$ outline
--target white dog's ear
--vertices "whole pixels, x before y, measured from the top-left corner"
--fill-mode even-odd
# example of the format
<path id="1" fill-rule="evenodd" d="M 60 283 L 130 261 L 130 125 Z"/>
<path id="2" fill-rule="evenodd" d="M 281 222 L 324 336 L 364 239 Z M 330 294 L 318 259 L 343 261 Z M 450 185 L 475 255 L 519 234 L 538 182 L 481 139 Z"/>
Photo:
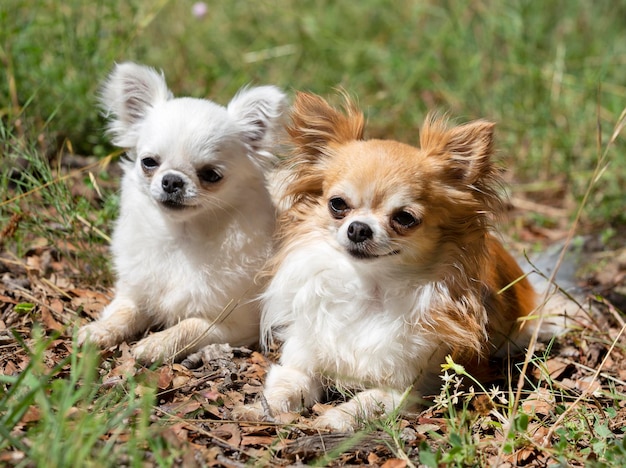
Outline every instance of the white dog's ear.
<path id="1" fill-rule="evenodd" d="M 156 104 L 170 99 L 174 96 L 168 88 L 163 75 L 152 68 L 129 62 L 116 65 L 104 85 L 100 97 L 100 102 L 106 116 L 110 118 L 108 129 L 112 136 L 112 142 L 120 147 L 129 148 L 135 146 L 137 142 L 137 125 L 146 118 L 147 112 Z"/>
<path id="2" fill-rule="evenodd" d="M 258 162 L 263 163 L 273 159 L 272 151 L 279 141 L 284 128 L 284 118 L 288 104 L 286 96 L 279 88 L 272 86 L 262 86 L 253 88 L 243 89 L 231 100 L 227 107 L 228 112 L 240 126 L 244 140 L 252 150 L 254 156 L 259 158 Z"/>

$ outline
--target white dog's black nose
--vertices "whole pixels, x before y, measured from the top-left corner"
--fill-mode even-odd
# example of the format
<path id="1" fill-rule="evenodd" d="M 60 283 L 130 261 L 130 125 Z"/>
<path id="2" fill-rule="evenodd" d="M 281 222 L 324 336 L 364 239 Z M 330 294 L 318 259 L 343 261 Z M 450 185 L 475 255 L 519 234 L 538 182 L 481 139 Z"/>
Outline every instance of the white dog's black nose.
<path id="1" fill-rule="evenodd" d="M 184 186 L 184 182 L 182 178 L 175 174 L 166 174 L 162 179 L 161 185 L 164 191 L 169 194 L 174 194 L 180 192 Z"/>
<path id="2" fill-rule="evenodd" d="M 373 237 L 373 232 L 369 225 L 361 222 L 355 221 L 348 226 L 347 235 L 350 240 L 355 243 L 361 243 Z"/>

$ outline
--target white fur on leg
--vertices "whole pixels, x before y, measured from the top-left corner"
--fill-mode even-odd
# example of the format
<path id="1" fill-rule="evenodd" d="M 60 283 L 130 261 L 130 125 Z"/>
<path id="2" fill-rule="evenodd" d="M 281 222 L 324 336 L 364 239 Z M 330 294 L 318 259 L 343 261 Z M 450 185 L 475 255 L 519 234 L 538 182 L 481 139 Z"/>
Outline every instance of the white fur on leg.
<path id="1" fill-rule="evenodd" d="M 125 297 L 117 297 L 104 309 L 101 319 L 81 327 L 78 332 L 77 342 L 80 345 L 88 341 L 96 345 L 101 348 L 106 348 L 111 347 L 127 339 L 132 337 L 146 328 L 148 324 L 148 318 L 139 311 L 134 301 Z"/>
<path id="2" fill-rule="evenodd" d="M 219 343 L 229 343 L 235 346 L 246 344 L 254 340 L 256 327 L 252 327 L 246 335 L 244 323 L 239 326 L 227 326 L 222 323 L 216 324 L 201 318 L 190 318 L 181 321 L 176 325 L 151 335 L 139 341 L 132 349 L 133 356 L 137 361 L 147 364 L 164 361 L 173 361 L 195 352 L 210 344 Z"/>
<path id="3" fill-rule="evenodd" d="M 371 389 L 359 393 L 349 401 L 328 410 L 314 421 L 314 426 L 321 429 L 327 429 L 340 432 L 351 432 L 355 430 L 361 422 L 385 415 L 391 414 L 396 408 L 402 404 L 403 394 L 395 390 Z"/>

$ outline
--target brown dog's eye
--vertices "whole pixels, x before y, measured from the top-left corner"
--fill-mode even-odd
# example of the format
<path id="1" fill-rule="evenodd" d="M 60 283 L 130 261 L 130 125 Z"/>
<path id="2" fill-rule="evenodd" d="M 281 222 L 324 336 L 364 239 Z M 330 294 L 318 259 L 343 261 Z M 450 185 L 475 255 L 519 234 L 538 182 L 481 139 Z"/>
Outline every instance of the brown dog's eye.
<path id="1" fill-rule="evenodd" d="M 337 219 L 340 219 L 346 216 L 346 214 L 350 211 L 350 207 L 348 205 L 345 200 L 340 197 L 334 197 L 329 200 L 328 204 L 329 210 L 332 216 Z"/>
<path id="2" fill-rule="evenodd" d="M 220 181 L 223 177 L 216 169 L 211 167 L 207 167 L 202 169 L 198 171 L 198 176 L 201 181 L 208 183 L 216 183 Z"/>
<path id="3" fill-rule="evenodd" d="M 397 211 L 392 217 L 392 223 L 397 227 L 401 229 L 408 229 L 415 226 L 420 225 L 421 221 L 417 219 L 414 215 L 404 210 Z"/>

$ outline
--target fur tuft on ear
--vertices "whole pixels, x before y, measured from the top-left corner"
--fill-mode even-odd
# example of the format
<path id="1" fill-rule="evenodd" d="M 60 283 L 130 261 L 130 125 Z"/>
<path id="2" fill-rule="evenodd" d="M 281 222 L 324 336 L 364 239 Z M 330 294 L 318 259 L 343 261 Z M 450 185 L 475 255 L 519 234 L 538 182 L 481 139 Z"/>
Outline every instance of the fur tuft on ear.
<path id="1" fill-rule="evenodd" d="M 166 101 L 174 97 L 168 88 L 163 75 L 152 68 L 129 62 L 116 65 L 103 86 L 100 97 L 101 106 L 105 112 L 105 116 L 112 117 L 109 124 L 108 129 L 112 136 L 112 142 L 120 147 L 129 148 L 135 146 L 137 142 L 136 126 L 145 119 L 147 113 L 156 103 Z"/>
<path id="2" fill-rule="evenodd" d="M 262 86 L 251 88 L 245 88 L 239 91 L 235 97 L 231 100 L 227 107 L 229 114 L 237 121 L 241 128 L 243 138 L 253 152 L 252 156 L 258 157 L 260 162 L 271 161 L 275 159 L 271 152 L 281 138 L 284 125 L 284 118 L 288 104 L 286 95 L 278 88 L 273 86 Z"/>
<path id="3" fill-rule="evenodd" d="M 293 143 L 297 146 L 299 151 L 302 155 L 317 156 L 330 144 L 335 143 L 339 144 L 363 138 L 364 116 L 344 92 L 344 99 L 343 112 L 332 107 L 320 96 L 308 93 L 299 92 L 296 96 L 291 116 L 292 122 L 287 130 Z"/>
<path id="4" fill-rule="evenodd" d="M 291 122 L 287 129 L 292 147 L 291 155 L 282 161 L 282 168 L 274 184 L 277 192 L 276 197 L 284 208 L 301 202 L 306 203 L 315 199 L 322 192 L 323 176 L 323 167 L 329 153 L 329 146 L 363 139 L 364 116 L 344 92 L 343 112 L 332 107 L 321 96 L 298 91 L 291 113 Z"/>
<path id="5" fill-rule="evenodd" d="M 482 177 L 492 172 L 491 157 L 493 150 L 494 123 L 483 120 L 479 120 L 448 129 L 446 120 L 429 115 L 420 133 L 420 145 L 423 150 L 433 155 L 437 155 L 446 158 L 450 164 L 449 175 L 453 178 L 467 184 L 473 184 Z"/>
<path id="6" fill-rule="evenodd" d="M 449 189 L 448 198 L 455 201 L 456 208 L 463 214 L 461 218 L 471 212 L 477 213 L 477 226 L 482 226 L 503 213 L 502 185 L 500 173 L 492 160 L 495 124 L 484 120 L 479 120 L 448 129 L 446 120 L 429 115 L 420 133 L 420 145 L 429 157 L 438 162 L 441 180 Z M 467 224 L 462 228 L 467 230 Z M 476 231 L 481 232 L 482 227 Z"/>

